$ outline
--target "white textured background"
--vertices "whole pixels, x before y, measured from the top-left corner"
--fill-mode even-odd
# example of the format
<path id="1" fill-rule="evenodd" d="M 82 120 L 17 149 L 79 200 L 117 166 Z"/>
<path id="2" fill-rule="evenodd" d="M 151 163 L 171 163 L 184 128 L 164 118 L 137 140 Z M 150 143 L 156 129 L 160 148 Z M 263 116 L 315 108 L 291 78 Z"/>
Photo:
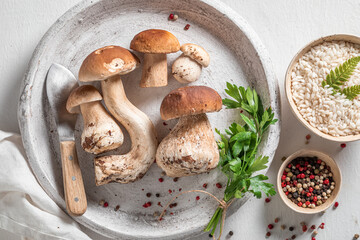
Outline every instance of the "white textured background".
<path id="1" fill-rule="evenodd" d="M 343 177 L 343 185 L 338 199 L 340 206 L 337 210 L 330 209 L 323 215 L 317 215 L 307 216 L 295 213 L 286 207 L 276 195 L 268 205 L 262 200 L 252 199 L 234 215 L 228 218 L 224 232 L 225 236 L 230 230 L 234 231 L 233 239 L 264 239 L 267 225 L 272 222 L 275 217 L 280 217 L 280 223 L 275 226 L 269 239 L 285 239 L 296 233 L 298 239 L 311 239 L 310 233 L 302 234 L 299 223 L 303 221 L 316 224 L 325 223 L 325 230 L 320 230 L 316 240 L 342 240 L 351 239 L 355 233 L 360 233 L 360 226 L 358 222 L 360 215 L 360 158 L 360 143 L 350 143 L 345 149 L 341 149 L 338 143 L 334 143 L 312 136 L 309 146 L 305 144 L 305 136 L 309 133 L 293 116 L 284 97 L 284 77 L 286 69 L 291 59 L 300 48 L 309 42 L 319 37 L 336 33 L 346 33 L 360 36 L 360 0 L 354 0 L 243 0 L 222 0 L 248 21 L 258 34 L 270 53 L 279 82 L 282 95 L 282 131 L 280 143 L 275 160 L 268 174 L 272 182 L 275 182 L 275 175 L 280 164 L 282 156 L 286 156 L 301 148 L 307 147 L 327 152 L 336 159 L 342 171 Z M 59 1 L 51 0 L 1 0 L 0 5 L 0 122 L 0 130 L 19 132 L 16 113 L 20 84 L 33 51 L 41 37 L 56 19 L 80 0 L 63 0 Z M 20 239 L 19 237 L 4 231 L 0 231 L 0 239 Z M 288 226 L 293 225 L 297 228 L 292 232 L 279 230 L 282 222 Z M 99 239 L 94 234 L 90 236 Z M 202 239 L 208 239 L 207 235 Z"/>

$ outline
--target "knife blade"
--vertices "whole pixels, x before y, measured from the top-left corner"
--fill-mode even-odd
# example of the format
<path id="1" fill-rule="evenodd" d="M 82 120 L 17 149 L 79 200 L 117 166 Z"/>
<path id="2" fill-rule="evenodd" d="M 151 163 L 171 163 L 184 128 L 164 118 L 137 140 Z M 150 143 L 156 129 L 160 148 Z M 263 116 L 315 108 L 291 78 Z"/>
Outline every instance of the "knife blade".
<path id="1" fill-rule="evenodd" d="M 75 216 L 79 216 L 85 213 L 87 206 L 87 202 L 81 171 L 76 152 L 74 133 L 77 115 L 68 113 L 66 109 L 66 102 L 68 97 L 72 90 L 79 86 L 73 74 L 68 69 L 61 65 L 57 64 L 52 64 L 47 74 L 46 81 L 46 91 L 49 103 L 51 113 L 56 123 L 58 135 L 60 142 L 60 146 L 65 199 L 66 207 L 69 214 Z"/>

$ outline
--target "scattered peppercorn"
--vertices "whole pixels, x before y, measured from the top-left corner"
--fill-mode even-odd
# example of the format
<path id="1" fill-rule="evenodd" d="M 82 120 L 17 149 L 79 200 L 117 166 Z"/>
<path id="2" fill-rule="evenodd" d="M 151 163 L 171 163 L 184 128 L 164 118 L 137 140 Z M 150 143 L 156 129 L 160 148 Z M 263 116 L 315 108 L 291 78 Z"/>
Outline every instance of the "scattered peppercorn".
<path id="1" fill-rule="evenodd" d="M 315 224 L 314 226 L 313 224 L 310 228 L 313 230 L 316 228 Z"/>
<path id="2" fill-rule="evenodd" d="M 269 198 L 265 198 L 265 202 L 268 203 L 272 200 Z"/>
<path id="3" fill-rule="evenodd" d="M 346 146 L 345 142 L 344 144 L 343 142 L 340 146 L 342 147 L 340 148 L 345 148 Z"/>
<path id="4" fill-rule="evenodd" d="M 148 198 L 151 197 L 152 194 L 151 193 L 147 193 L 146 195 Z"/>
<path id="5" fill-rule="evenodd" d="M 105 202 L 104 200 L 100 200 L 99 203 L 100 206 L 103 206 Z"/>
<path id="6" fill-rule="evenodd" d="M 302 226 L 302 231 L 305 232 L 307 231 L 307 226 L 305 225 Z"/>
<path id="7" fill-rule="evenodd" d="M 172 180 L 175 182 L 177 182 L 179 178 L 177 177 L 176 177 Z"/>
<path id="8" fill-rule="evenodd" d="M 155 196 L 157 197 L 160 197 L 160 194 L 158 193 L 157 192 Z"/>
<path id="9" fill-rule="evenodd" d="M 324 223 L 321 223 L 319 226 L 320 229 L 324 229 Z"/>
<path id="10" fill-rule="evenodd" d="M 266 234 L 266 237 L 270 237 L 271 235 L 270 231 L 269 233 L 268 231 Z"/>
<path id="11" fill-rule="evenodd" d="M 143 207 L 146 208 L 150 207 L 152 204 L 151 202 L 146 202 L 148 203 L 143 204 Z"/>
<path id="12" fill-rule="evenodd" d="M 168 191 L 170 195 L 172 192 L 172 190 L 170 189 Z"/>
<path id="13" fill-rule="evenodd" d="M 287 159 L 284 155 L 281 160 L 281 161 L 285 161 Z"/>
<path id="14" fill-rule="evenodd" d="M 185 25 L 184 30 L 188 30 L 190 28 L 190 24 L 186 24 L 186 27 Z"/>
<path id="15" fill-rule="evenodd" d="M 182 188 L 179 188 L 178 192 L 179 190 L 179 192 L 182 191 Z"/>
<path id="16" fill-rule="evenodd" d="M 316 240 L 316 238 L 314 237 L 312 237 L 311 240 Z"/>
<path id="17" fill-rule="evenodd" d="M 337 202 L 335 202 L 334 206 L 336 209 L 339 205 L 339 203 Z"/>
<path id="18" fill-rule="evenodd" d="M 168 20 L 173 20 L 174 18 L 174 14 L 171 13 L 168 18 L 170 19 Z"/>
<path id="19" fill-rule="evenodd" d="M 114 210 L 117 211 L 120 209 L 120 205 L 117 205 Z"/>
<path id="20" fill-rule="evenodd" d="M 168 206 L 171 208 L 178 206 L 177 205 L 177 203 L 173 203 Z"/>
<path id="21" fill-rule="evenodd" d="M 222 184 L 220 183 L 216 183 L 216 187 L 220 189 L 221 187 L 222 189 Z"/>
<path id="22" fill-rule="evenodd" d="M 285 230 L 286 229 L 286 225 L 282 224 L 284 225 L 281 225 L 281 230 Z"/>
<path id="23" fill-rule="evenodd" d="M 201 199 L 200 198 L 199 196 L 196 196 L 196 199 L 197 201 Z"/>
<path id="24" fill-rule="evenodd" d="M 316 231 L 313 231 L 312 235 L 315 236 L 319 233 L 315 230 Z"/>
<path id="25" fill-rule="evenodd" d="M 309 133 L 307 136 L 306 134 L 306 139 L 309 140 L 311 139 L 311 135 Z"/>
<path id="26" fill-rule="evenodd" d="M 173 21 L 176 21 L 178 19 L 178 15 L 175 14 L 174 17 Z"/>
<path id="27" fill-rule="evenodd" d="M 279 222 L 279 218 L 275 218 L 274 222 L 277 223 Z"/>
<path id="28" fill-rule="evenodd" d="M 353 238 L 355 239 L 359 239 L 360 235 L 359 234 L 355 234 Z"/>
<path id="29" fill-rule="evenodd" d="M 289 226 L 289 231 L 293 231 L 295 229 L 292 225 L 290 228 Z"/>
<path id="30" fill-rule="evenodd" d="M 229 231 L 228 235 L 231 236 L 233 236 L 234 232 L 233 234 L 233 231 Z"/>
<path id="31" fill-rule="evenodd" d="M 108 207 L 109 203 L 108 205 L 108 202 L 104 202 L 103 207 L 106 207 L 104 208 Z"/>
<path id="32" fill-rule="evenodd" d="M 212 238 L 214 236 L 211 234 L 209 234 L 209 237 Z"/>
<path id="33" fill-rule="evenodd" d="M 296 237 L 296 235 L 292 235 L 291 239 L 295 239 Z"/>
<path id="34" fill-rule="evenodd" d="M 269 224 L 268 227 L 270 230 L 273 229 L 274 225 L 273 227 L 273 224 Z"/>
<path id="35" fill-rule="evenodd" d="M 162 178 L 157 179 L 160 181 L 158 182 L 163 182 L 165 180 Z"/>
<path id="36" fill-rule="evenodd" d="M 204 187 L 206 190 L 207 186 L 207 183 L 204 183 L 203 185 L 203 189 Z"/>

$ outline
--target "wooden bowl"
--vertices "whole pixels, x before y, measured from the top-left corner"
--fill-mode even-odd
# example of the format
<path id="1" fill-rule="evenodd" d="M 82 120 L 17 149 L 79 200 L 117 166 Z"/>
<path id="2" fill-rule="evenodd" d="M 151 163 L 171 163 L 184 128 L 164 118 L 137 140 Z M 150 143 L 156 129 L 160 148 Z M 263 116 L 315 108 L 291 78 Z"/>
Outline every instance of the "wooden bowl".
<path id="1" fill-rule="evenodd" d="M 291 155 L 284 161 L 279 170 L 277 177 L 277 187 L 280 197 L 287 206 L 293 210 L 300 213 L 309 214 L 313 214 L 318 213 L 324 211 L 331 206 L 334 202 L 341 188 L 341 183 L 342 179 L 340 170 L 333 158 L 324 153 L 318 151 L 312 150 L 303 149 L 296 152 Z M 306 208 L 300 207 L 289 199 L 288 198 L 282 189 L 281 184 L 281 180 L 282 174 L 288 164 L 293 160 L 298 157 L 313 157 L 315 156 L 317 157 L 326 163 L 331 169 L 335 183 L 335 187 L 331 195 L 325 203 L 312 209 L 313 208 Z"/>
<path id="2" fill-rule="evenodd" d="M 327 134 L 314 127 L 306 120 L 303 117 L 298 110 L 296 105 L 292 97 L 291 86 L 291 73 L 296 62 L 306 53 L 313 47 L 317 45 L 321 44 L 327 41 L 345 41 L 357 44 L 360 44 L 360 38 L 356 36 L 343 34 L 335 34 L 337 35 L 332 35 L 321 38 L 311 42 L 308 44 L 297 53 L 290 63 L 287 70 L 285 78 L 285 88 L 287 99 L 291 107 L 292 111 L 298 120 L 306 127 L 311 131 L 323 138 L 333 141 L 340 142 L 346 142 L 355 141 L 360 139 L 360 134 L 356 135 L 343 136 L 337 137 Z"/>

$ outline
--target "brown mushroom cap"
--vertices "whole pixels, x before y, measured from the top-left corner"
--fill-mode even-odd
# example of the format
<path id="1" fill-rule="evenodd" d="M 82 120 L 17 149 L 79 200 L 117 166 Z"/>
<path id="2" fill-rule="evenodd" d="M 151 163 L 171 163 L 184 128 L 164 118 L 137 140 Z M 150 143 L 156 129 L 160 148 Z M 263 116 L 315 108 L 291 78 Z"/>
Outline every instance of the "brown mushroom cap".
<path id="1" fill-rule="evenodd" d="M 222 100 L 220 96 L 216 91 L 211 88 L 204 86 L 187 86 L 171 91 L 163 100 L 160 109 L 160 113 L 163 120 L 167 120 L 177 118 L 184 116 L 193 115 L 211 112 L 220 111 L 222 107 Z"/>
<path id="2" fill-rule="evenodd" d="M 178 39 L 171 33 L 167 31 L 158 29 L 151 29 L 140 32 L 136 35 L 131 42 L 130 47 L 133 50 L 144 53 L 161 53 L 165 54 L 179 51 L 180 45 Z"/>
<path id="3" fill-rule="evenodd" d="M 134 70 L 138 65 L 140 61 L 135 55 L 126 49 L 119 46 L 108 46 L 97 49 L 86 57 L 81 66 L 79 72 L 79 80 L 82 82 L 88 82 L 100 80 L 104 80 L 112 76 L 117 75 L 121 75 L 126 74 Z"/>
<path id="4" fill-rule="evenodd" d="M 67 111 L 70 113 L 77 113 L 81 112 L 79 106 L 82 104 L 91 102 L 100 101 L 102 100 L 102 97 L 98 90 L 93 86 L 91 85 L 83 85 L 73 90 L 70 94 L 67 100 L 66 107 Z"/>

